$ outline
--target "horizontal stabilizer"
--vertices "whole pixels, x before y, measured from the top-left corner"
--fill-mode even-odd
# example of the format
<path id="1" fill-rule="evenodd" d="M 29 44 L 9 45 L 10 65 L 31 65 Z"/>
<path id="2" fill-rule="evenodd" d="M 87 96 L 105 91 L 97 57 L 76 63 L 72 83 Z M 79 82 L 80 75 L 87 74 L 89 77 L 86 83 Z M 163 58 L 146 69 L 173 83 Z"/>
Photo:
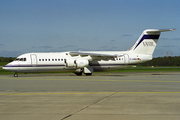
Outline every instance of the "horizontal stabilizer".
<path id="1" fill-rule="evenodd" d="M 177 29 L 175 29 L 148 29 L 143 32 L 150 33 L 160 32 L 173 31 Z"/>

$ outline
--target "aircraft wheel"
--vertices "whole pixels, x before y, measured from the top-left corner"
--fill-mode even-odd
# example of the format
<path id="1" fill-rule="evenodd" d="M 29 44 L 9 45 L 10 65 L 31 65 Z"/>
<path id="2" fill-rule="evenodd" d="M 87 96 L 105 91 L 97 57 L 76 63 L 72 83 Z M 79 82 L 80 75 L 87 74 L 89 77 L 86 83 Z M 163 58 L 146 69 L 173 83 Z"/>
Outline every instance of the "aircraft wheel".
<path id="1" fill-rule="evenodd" d="M 93 75 L 91 74 L 93 73 L 87 73 L 84 75 L 89 76 Z"/>
<path id="2" fill-rule="evenodd" d="M 18 74 L 16 73 L 15 72 L 14 77 L 18 77 Z"/>
<path id="3" fill-rule="evenodd" d="M 78 76 L 82 76 L 82 72 L 78 73 L 74 73 Z"/>

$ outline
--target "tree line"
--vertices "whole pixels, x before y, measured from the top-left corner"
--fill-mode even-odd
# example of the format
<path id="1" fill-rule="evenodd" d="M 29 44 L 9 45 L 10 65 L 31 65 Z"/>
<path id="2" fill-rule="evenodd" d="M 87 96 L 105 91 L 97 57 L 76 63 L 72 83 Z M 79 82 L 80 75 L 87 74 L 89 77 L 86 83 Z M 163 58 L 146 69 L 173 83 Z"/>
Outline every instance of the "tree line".
<path id="1" fill-rule="evenodd" d="M 172 57 L 162 57 L 154 58 L 150 61 L 143 63 L 142 63 L 138 65 L 145 66 L 180 66 L 180 56 L 176 56 Z"/>
<path id="2" fill-rule="evenodd" d="M 175 56 L 173 57 L 162 57 L 154 58 L 150 61 L 144 63 L 138 64 L 141 66 L 180 66 L 180 56 Z M 0 57 L 0 62 L 10 62 L 14 60 L 16 58 L 10 57 Z"/>
<path id="3" fill-rule="evenodd" d="M 16 58 L 11 57 L 0 57 L 0 62 L 11 62 Z"/>

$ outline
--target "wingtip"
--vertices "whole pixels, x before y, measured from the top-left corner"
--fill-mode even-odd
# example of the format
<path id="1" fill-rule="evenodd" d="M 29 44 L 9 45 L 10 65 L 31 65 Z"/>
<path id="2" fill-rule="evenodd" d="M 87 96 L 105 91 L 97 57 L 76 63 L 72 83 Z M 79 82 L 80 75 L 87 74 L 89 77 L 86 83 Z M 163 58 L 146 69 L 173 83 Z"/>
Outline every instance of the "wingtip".
<path id="1" fill-rule="evenodd" d="M 177 29 L 175 29 L 170 29 L 170 31 L 173 31 Z"/>

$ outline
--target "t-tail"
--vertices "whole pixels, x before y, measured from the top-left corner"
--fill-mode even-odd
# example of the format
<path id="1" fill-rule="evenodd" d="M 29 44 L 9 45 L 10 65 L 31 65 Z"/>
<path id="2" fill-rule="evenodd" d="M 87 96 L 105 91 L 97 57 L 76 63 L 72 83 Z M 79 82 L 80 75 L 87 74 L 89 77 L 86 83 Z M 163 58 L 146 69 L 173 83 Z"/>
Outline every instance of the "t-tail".
<path id="1" fill-rule="evenodd" d="M 161 33 L 162 32 L 169 31 L 173 31 L 176 29 L 146 29 L 148 30 L 144 30 L 143 32 L 136 42 L 130 50 L 130 51 L 135 53 L 140 54 L 152 55 L 154 51 L 156 46 Z"/>

